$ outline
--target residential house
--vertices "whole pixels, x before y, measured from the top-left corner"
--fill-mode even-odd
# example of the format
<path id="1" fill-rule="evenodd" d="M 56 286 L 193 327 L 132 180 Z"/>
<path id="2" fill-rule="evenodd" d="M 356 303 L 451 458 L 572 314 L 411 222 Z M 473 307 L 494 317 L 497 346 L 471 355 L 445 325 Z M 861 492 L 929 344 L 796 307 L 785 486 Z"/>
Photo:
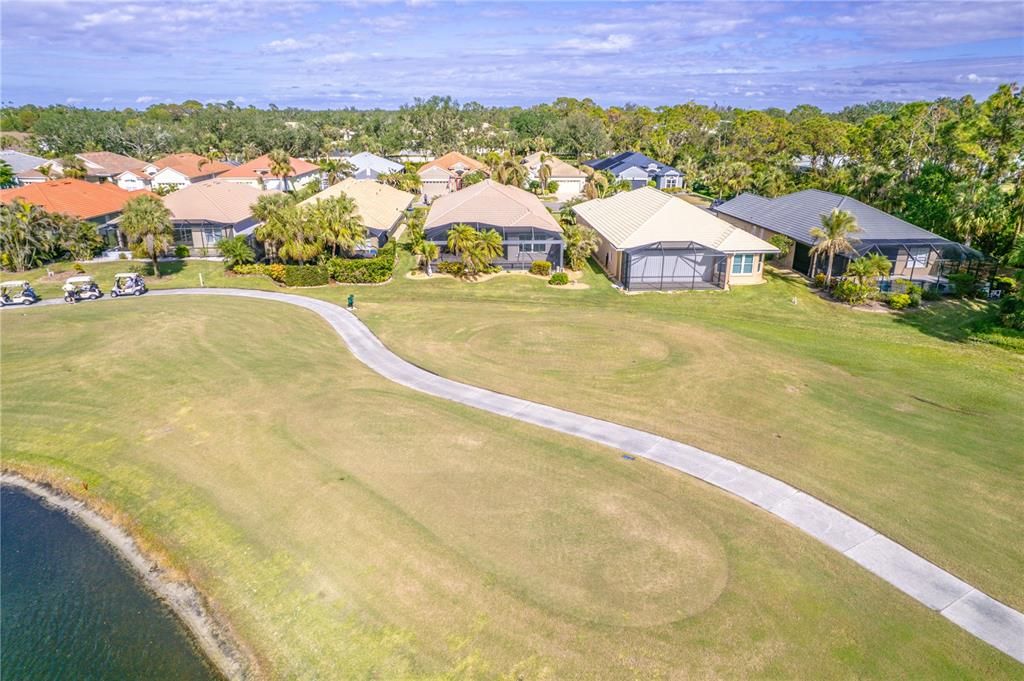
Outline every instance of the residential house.
<path id="1" fill-rule="evenodd" d="M 52 178 L 61 177 L 60 163 L 16 150 L 0 150 L 0 161 L 7 163 L 11 168 L 15 177 L 15 185 L 19 186 L 28 184 L 45 182 Z M 38 169 L 49 166 L 51 170 L 49 177 Z"/>
<path id="2" fill-rule="evenodd" d="M 353 176 L 357 179 L 365 179 L 376 180 L 380 175 L 404 172 L 404 165 L 365 151 L 356 154 L 344 160 L 353 167 Z"/>
<path id="3" fill-rule="evenodd" d="M 583 164 L 597 170 L 603 170 L 609 172 L 619 181 L 628 181 L 633 189 L 648 186 L 652 181 L 658 189 L 669 189 L 682 187 L 682 174 L 676 169 L 637 152 L 625 152 L 606 158 L 587 161 Z"/>
<path id="4" fill-rule="evenodd" d="M 618 193 L 608 198 L 592 200 L 573 206 L 578 222 L 595 230 L 599 237 L 599 247 L 594 257 L 611 278 L 629 291 L 727 288 L 733 286 L 763 283 L 762 273 L 765 255 L 779 253 L 776 247 L 679 198 L 649 187 L 642 187 L 634 191 Z"/>
<path id="5" fill-rule="evenodd" d="M 367 230 L 368 240 L 356 252 L 360 254 L 372 255 L 391 238 L 395 236 L 405 221 L 407 211 L 416 197 L 412 194 L 373 180 L 348 178 L 303 201 L 300 205 L 312 205 L 318 200 L 345 195 L 354 202 L 359 216 Z"/>
<path id="6" fill-rule="evenodd" d="M 146 175 L 150 176 L 158 170 L 155 165 L 135 158 L 107 151 L 76 153 L 77 158 L 83 161 L 86 171 L 86 180 L 92 182 L 113 182 L 123 189 L 131 191 L 145 188 L 144 184 L 140 185 L 133 179 L 128 179 L 123 187 L 117 178 L 127 171 L 133 171 L 136 179 L 140 175 Z"/>
<path id="7" fill-rule="evenodd" d="M 92 183 L 78 179 L 64 178 L 0 191 L 0 203 L 9 203 L 19 198 L 42 208 L 47 211 L 69 215 L 95 224 L 110 248 L 117 248 L 119 244 L 116 222 L 128 201 L 140 195 L 124 190 L 112 183 Z"/>
<path id="8" fill-rule="evenodd" d="M 153 165 L 157 167 L 157 171 L 146 179 L 153 189 L 180 189 L 196 183 L 212 179 L 235 167 L 230 164 L 219 161 L 214 161 L 194 153 L 179 153 L 166 156 L 154 161 Z M 122 175 L 118 177 L 120 183 Z"/>
<path id="9" fill-rule="evenodd" d="M 436 157 L 427 150 L 417 149 L 403 149 L 390 157 L 399 163 L 424 163 L 432 160 Z"/>
<path id="10" fill-rule="evenodd" d="M 240 235 L 249 236 L 259 223 L 252 214 L 252 207 L 266 191 L 248 184 L 215 179 L 188 185 L 164 197 L 163 202 L 171 213 L 175 234 L 175 244 L 188 246 L 193 255 L 218 255 L 217 244 L 222 239 Z"/>
<path id="11" fill-rule="evenodd" d="M 525 157 L 522 161 L 529 171 L 529 181 L 540 181 L 540 168 L 542 164 L 547 165 L 550 171 L 550 180 L 558 183 L 558 188 L 555 194 L 558 199 L 567 200 L 582 194 L 587 177 L 586 173 L 554 156 L 543 152 L 538 152 Z"/>
<path id="12" fill-rule="evenodd" d="M 284 178 L 274 175 L 271 170 L 271 163 L 268 155 L 264 155 L 222 173 L 217 178 L 232 182 L 246 184 L 259 188 L 282 190 L 294 190 L 302 187 L 311 182 L 322 183 L 322 172 L 316 164 L 300 159 L 290 157 L 290 162 L 292 174 Z"/>
<path id="13" fill-rule="evenodd" d="M 892 263 L 891 276 L 927 283 L 939 282 L 946 261 L 981 257 L 980 253 L 849 197 L 815 189 L 808 189 L 772 199 L 745 193 L 715 207 L 714 211 L 719 217 L 744 230 L 766 240 L 780 234 L 793 239 L 796 246 L 777 264 L 811 276 L 822 269 L 821 263 L 816 267 L 810 251 L 816 240 L 810 233 L 811 229 L 821 226 L 822 217 L 837 209 L 852 214 L 860 230 L 852 234 L 856 253 L 836 257 L 832 274 L 842 274 L 851 258 L 874 252 L 884 254 Z"/>
<path id="14" fill-rule="evenodd" d="M 462 176 L 472 172 L 480 172 L 489 177 L 490 173 L 484 164 L 460 153 L 453 151 L 423 165 L 417 171 L 421 179 L 421 191 L 424 197 L 428 200 L 460 190 L 462 186 Z"/>
<path id="15" fill-rule="evenodd" d="M 534 194 L 516 187 L 500 184 L 488 179 L 450 194 L 438 197 L 429 210 L 424 227 L 426 239 L 438 244 L 442 260 L 459 260 L 459 256 L 449 251 L 447 245 L 448 232 L 453 225 L 466 224 L 480 230 L 494 229 L 502 236 L 503 252 L 494 263 L 506 269 L 526 269 L 536 260 L 548 260 L 556 269 L 562 267 L 564 260 L 564 241 L 560 225 Z"/>

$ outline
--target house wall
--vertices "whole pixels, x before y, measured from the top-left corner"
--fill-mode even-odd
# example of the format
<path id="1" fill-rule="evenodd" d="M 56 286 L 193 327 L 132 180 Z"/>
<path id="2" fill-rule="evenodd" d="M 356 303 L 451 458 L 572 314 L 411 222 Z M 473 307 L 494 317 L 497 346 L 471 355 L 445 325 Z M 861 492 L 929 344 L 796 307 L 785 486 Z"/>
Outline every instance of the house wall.
<path id="1" fill-rule="evenodd" d="M 431 179 L 421 179 L 421 185 L 420 192 L 429 199 L 431 199 L 453 192 L 450 179 L 439 180 Z"/>
<path id="2" fill-rule="evenodd" d="M 570 178 L 560 178 L 552 177 L 552 180 L 558 183 L 558 190 L 555 195 L 560 199 L 569 199 L 575 197 L 583 192 L 586 179 L 574 177 Z"/>
<path id="3" fill-rule="evenodd" d="M 148 177 L 144 179 L 133 174 L 130 176 L 119 176 L 116 182 L 117 186 L 128 191 L 136 191 L 146 189 L 150 183 Z"/>
<path id="4" fill-rule="evenodd" d="M 733 268 L 736 254 L 729 254 L 726 264 L 726 271 L 727 281 L 730 286 L 735 286 L 754 285 L 764 283 L 763 270 L 765 261 L 763 254 L 753 254 L 753 259 L 752 272 L 748 274 L 740 272 L 733 272 Z"/>
<path id="5" fill-rule="evenodd" d="M 191 185 L 190 179 L 178 171 L 169 168 L 165 168 L 157 172 L 151 179 L 151 184 L 154 189 L 167 187 L 168 188 L 179 189 Z"/>

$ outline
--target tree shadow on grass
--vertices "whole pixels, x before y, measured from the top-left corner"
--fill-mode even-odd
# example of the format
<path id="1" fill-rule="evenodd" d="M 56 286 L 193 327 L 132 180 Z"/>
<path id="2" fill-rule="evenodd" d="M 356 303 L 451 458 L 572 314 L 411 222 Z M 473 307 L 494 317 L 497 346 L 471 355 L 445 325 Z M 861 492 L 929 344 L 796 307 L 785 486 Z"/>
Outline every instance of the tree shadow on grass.
<path id="1" fill-rule="evenodd" d="M 960 343 L 968 341 L 971 335 L 983 327 L 988 327 L 994 324 L 998 314 L 998 306 L 994 303 L 984 301 L 952 299 L 928 303 L 916 310 L 908 310 L 896 317 L 896 323 L 914 328 L 920 332 L 945 341 Z"/>

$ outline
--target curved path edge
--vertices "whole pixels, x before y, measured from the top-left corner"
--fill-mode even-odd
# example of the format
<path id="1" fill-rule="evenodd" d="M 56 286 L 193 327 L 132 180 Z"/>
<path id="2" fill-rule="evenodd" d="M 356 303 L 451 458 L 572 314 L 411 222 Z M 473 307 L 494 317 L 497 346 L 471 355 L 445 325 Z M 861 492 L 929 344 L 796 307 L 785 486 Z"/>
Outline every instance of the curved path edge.
<path id="1" fill-rule="evenodd" d="M 209 288 L 152 291 L 147 295 L 218 295 L 282 302 L 308 309 L 321 316 L 340 336 L 356 358 L 383 377 L 414 390 L 580 438 L 662 464 L 692 476 L 743 499 L 780 518 L 842 554 L 983 641 L 1024 663 L 1024 614 L 1000 602 L 882 534 L 824 502 L 777 479 L 704 450 L 640 430 L 450 380 L 416 366 L 393 353 L 354 314 L 335 304 L 299 295 L 243 289 Z M 37 305 L 64 304 L 61 300 L 48 300 Z"/>

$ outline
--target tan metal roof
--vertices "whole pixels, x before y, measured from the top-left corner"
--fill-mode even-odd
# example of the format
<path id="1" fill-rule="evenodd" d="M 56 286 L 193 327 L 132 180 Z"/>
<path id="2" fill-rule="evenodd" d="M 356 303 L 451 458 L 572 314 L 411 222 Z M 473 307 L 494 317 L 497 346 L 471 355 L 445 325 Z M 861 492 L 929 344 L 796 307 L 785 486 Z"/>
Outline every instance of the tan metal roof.
<path id="1" fill-rule="evenodd" d="M 318 200 L 332 198 L 344 194 L 353 200 L 364 225 L 370 229 L 389 231 L 399 220 L 415 198 L 414 195 L 373 180 L 360 180 L 353 178 L 346 179 L 330 187 L 301 202 L 300 205 L 312 205 Z"/>
<path id="2" fill-rule="evenodd" d="M 541 164 L 541 158 L 543 154 L 546 158 L 545 162 L 551 170 L 552 179 L 563 178 L 582 178 L 586 177 L 586 173 L 558 158 L 550 154 L 545 154 L 542 152 L 537 152 L 524 157 L 523 162 L 531 172 L 537 172 Z"/>
<path id="3" fill-rule="evenodd" d="M 268 193 L 278 193 L 274 190 L 262 190 L 251 185 L 214 179 L 189 185 L 164 197 L 164 204 L 170 211 L 174 220 L 207 221 L 222 224 L 236 224 L 250 218 L 252 214 L 251 208 L 261 195 Z"/>
<path id="4" fill-rule="evenodd" d="M 652 243 L 692 241 L 723 252 L 778 252 L 777 248 L 762 239 L 735 227 L 706 211 L 685 201 L 650 187 L 643 187 L 636 190 L 618 193 L 609 198 L 592 200 L 574 206 L 573 211 L 618 249 L 627 249 Z"/>
<path id="5" fill-rule="evenodd" d="M 425 228 L 429 228 L 458 223 L 480 224 L 504 227 L 531 227 L 561 233 L 560 225 L 534 194 L 512 186 L 499 184 L 491 180 L 485 180 L 469 187 L 436 199 L 428 213 Z"/>
<path id="6" fill-rule="evenodd" d="M 87 152 L 77 154 L 77 158 L 100 167 L 87 167 L 87 174 L 92 175 L 106 175 L 115 176 L 128 170 L 141 171 L 151 164 L 138 159 L 107 151 Z"/>

